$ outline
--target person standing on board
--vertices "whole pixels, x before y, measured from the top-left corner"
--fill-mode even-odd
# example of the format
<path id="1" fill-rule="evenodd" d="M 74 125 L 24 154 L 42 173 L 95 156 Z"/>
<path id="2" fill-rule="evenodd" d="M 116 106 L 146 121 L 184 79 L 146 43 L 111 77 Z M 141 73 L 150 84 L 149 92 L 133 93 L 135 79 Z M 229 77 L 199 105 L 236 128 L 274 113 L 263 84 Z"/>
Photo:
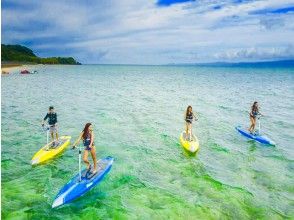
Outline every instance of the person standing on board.
<path id="1" fill-rule="evenodd" d="M 84 128 L 80 135 L 73 145 L 73 149 L 79 144 L 80 140 L 83 140 L 83 142 L 85 149 L 83 156 L 83 160 L 87 167 L 88 171 L 88 172 L 93 174 L 97 173 L 97 167 L 96 150 L 94 144 L 94 136 L 93 127 L 91 123 L 87 123 Z M 93 160 L 94 166 L 94 168 L 91 172 L 91 168 L 92 168 L 90 163 L 88 160 L 88 155 L 90 151 Z"/>
<path id="2" fill-rule="evenodd" d="M 186 139 L 190 141 L 192 141 L 192 123 L 194 119 L 196 121 L 197 119 L 192 110 L 192 107 L 190 106 L 188 106 L 186 110 L 184 118 L 186 123 Z"/>
<path id="3" fill-rule="evenodd" d="M 257 101 L 255 101 L 252 106 L 251 109 L 249 116 L 250 116 L 250 126 L 248 130 L 251 133 L 253 133 L 255 129 L 256 124 L 256 120 L 257 116 L 262 115 L 259 111 L 259 106 Z"/>
<path id="4" fill-rule="evenodd" d="M 52 143 L 54 144 L 52 146 L 58 145 L 58 139 L 57 122 L 57 114 L 58 113 L 54 112 L 54 108 L 55 107 L 51 106 L 49 107 L 49 111 L 44 118 L 42 122 L 42 125 L 43 127 L 45 122 L 48 118 L 49 129 L 51 136 L 53 142 L 54 140 L 54 133 L 56 137 L 56 141 Z"/>

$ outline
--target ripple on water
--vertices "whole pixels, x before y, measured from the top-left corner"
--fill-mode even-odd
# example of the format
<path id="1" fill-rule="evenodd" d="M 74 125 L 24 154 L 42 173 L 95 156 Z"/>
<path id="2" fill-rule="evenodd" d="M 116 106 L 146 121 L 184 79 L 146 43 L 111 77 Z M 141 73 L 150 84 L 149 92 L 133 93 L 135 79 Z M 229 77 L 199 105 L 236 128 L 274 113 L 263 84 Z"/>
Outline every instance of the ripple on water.
<path id="1" fill-rule="evenodd" d="M 2 78 L 2 159 L 2 218 L 7 219 L 185 219 L 272 219 L 293 218 L 293 177 L 292 144 L 294 140 L 292 133 L 293 106 L 290 101 L 293 96 L 293 71 L 287 68 L 276 71 L 270 69 L 238 68 L 223 68 L 160 66 L 81 65 L 83 66 L 37 66 L 40 70 L 38 75 L 24 76 L 15 75 Z M 96 149 L 98 157 L 112 155 L 115 159 L 112 170 L 100 184 L 85 195 L 70 204 L 55 210 L 51 209 L 52 201 L 59 190 L 78 170 L 78 152 L 68 150 L 62 155 L 40 166 L 31 167 L 30 162 L 32 156 L 46 143 L 46 134 L 39 129 L 40 121 L 46 112 L 49 105 L 54 105 L 58 112 L 60 133 L 72 135 L 74 140 L 86 122 L 90 121 L 94 124 Z M 253 100 L 259 100 L 264 115 L 262 129 L 279 144 L 275 147 L 267 147 L 248 140 L 239 135 L 234 128 L 238 124 L 248 126 L 248 110 Z M 193 124 L 193 129 L 200 141 L 200 151 L 195 155 L 188 155 L 179 143 L 179 134 L 184 128 L 183 113 L 189 103 L 199 115 L 199 120 Z M 243 91 L 256 91 L 252 93 Z"/>

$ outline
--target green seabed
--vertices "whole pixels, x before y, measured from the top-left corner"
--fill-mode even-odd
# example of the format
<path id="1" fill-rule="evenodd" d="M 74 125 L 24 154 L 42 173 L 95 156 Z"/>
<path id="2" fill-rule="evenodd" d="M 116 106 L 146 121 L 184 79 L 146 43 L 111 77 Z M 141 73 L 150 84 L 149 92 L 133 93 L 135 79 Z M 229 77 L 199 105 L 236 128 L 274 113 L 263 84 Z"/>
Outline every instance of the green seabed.
<path id="1" fill-rule="evenodd" d="M 294 78 L 293 69 L 250 68 L 175 66 L 134 66 L 85 65 L 81 66 L 37 66 L 39 74 L 23 76 L 16 73 L 2 78 L 2 219 L 9 219 L 256 219 L 290 219 L 294 217 L 293 212 L 293 118 Z M 112 169 L 103 182 L 75 201 L 58 209 L 51 209 L 52 201 L 59 190 L 78 170 L 77 164 L 78 160 L 77 151 L 68 150 L 62 155 L 43 165 L 32 167 L 30 161 L 34 153 L 45 144 L 46 138 L 40 127 L 40 121 L 46 112 L 49 105 L 54 105 L 58 114 L 60 134 L 71 135 L 75 139 L 86 122 L 91 121 L 94 125 L 96 147 L 98 157 L 113 156 L 115 160 Z M 262 129 L 278 144 L 274 147 L 267 147 L 246 139 L 237 133 L 234 128 L 238 124 L 248 126 L 248 110 L 253 100 L 259 100 L 262 112 L 266 115 L 262 122 Z M 199 113 L 199 120 L 194 126 L 194 130 L 200 142 L 200 151 L 194 156 L 188 155 L 179 144 L 179 136 L 184 127 L 183 112 L 188 104 L 192 105 L 195 111 Z"/>

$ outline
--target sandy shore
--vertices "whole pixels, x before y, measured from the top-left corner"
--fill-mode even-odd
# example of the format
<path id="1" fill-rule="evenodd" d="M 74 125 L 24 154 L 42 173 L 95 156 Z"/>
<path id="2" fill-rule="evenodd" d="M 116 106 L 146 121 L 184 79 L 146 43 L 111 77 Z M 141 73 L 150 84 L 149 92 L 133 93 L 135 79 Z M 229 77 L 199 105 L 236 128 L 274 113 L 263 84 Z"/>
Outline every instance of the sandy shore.
<path id="1" fill-rule="evenodd" d="M 1 74 L 7 74 L 12 72 L 13 71 L 20 69 L 22 65 L 20 64 L 1 64 Z"/>
<path id="2" fill-rule="evenodd" d="M 26 69 L 28 69 L 30 72 L 32 68 L 34 70 L 36 65 L 32 64 L 1 64 L 1 74 L 4 75 L 13 73 L 18 72 L 18 74 L 21 70 Z"/>

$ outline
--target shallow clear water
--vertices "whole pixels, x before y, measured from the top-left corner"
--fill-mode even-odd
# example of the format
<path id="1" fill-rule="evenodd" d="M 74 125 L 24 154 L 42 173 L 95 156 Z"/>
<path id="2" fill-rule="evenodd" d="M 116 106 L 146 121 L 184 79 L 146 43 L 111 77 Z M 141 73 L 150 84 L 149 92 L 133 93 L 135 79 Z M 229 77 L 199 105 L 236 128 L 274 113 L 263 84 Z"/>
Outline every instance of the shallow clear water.
<path id="1" fill-rule="evenodd" d="M 80 66 L 35 66 L 40 74 L 32 75 L 13 74 L 2 78 L 2 219 L 80 219 L 105 219 L 109 218 L 120 219 L 271 219 L 294 218 L 293 206 L 294 106 L 294 69 L 192 67 L 188 66 L 139 66 L 84 65 Z M 113 167 L 102 183 L 80 198 L 70 204 L 55 210 L 50 209 L 52 202 L 59 189 L 78 171 L 78 151 L 66 150 L 63 155 L 43 165 L 32 167 L 29 159 L 46 143 L 46 137 L 40 127 L 40 122 L 46 113 L 49 105 L 54 105 L 58 114 L 60 134 L 69 135 L 76 139 L 86 122 L 93 122 L 98 157 L 113 156 L 115 160 Z M 253 100 L 259 100 L 261 107 L 261 111 L 265 116 L 262 120 L 262 130 L 278 144 L 274 147 L 264 146 L 241 136 L 233 129 L 237 125 L 249 126 L 248 111 Z M 200 142 L 200 150 L 196 156 L 188 155 L 179 144 L 179 135 L 184 128 L 183 113 L 189 103 L 199 115 L 199 121 L 192 127 Z"/>

